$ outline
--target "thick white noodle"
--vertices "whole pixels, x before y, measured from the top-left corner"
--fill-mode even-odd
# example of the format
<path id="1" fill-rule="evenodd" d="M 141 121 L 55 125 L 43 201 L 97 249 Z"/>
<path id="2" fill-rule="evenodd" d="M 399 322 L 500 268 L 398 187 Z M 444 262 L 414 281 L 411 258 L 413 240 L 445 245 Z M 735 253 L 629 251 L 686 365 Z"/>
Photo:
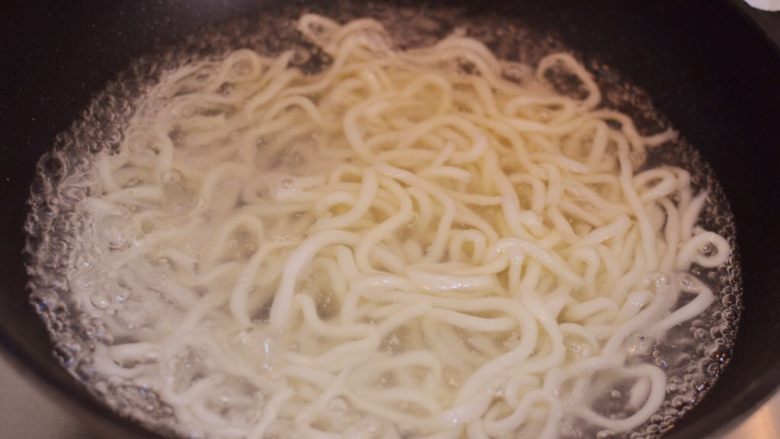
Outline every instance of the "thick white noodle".
<path id="1" fill-rule="evenodd" d="M 307 75 L 290 66 L 293 52 L 267 58 L 249 50 L 237 50 L 218 62 L 197 63 L 168 74 L 150 94 L 129 127 L 119 152 L 99 155 L 95 162 L 99 190 L 82 206 L 93 222 L 94 246 L 103 245 L 98 265 L 74 270 L 68 282 L 83 311 L 103 318 L 115 342 L 95 347 L 93 364 L 97 372 L 153 389 L 173 409 L 182 433 L 211 437 L 442 438 L 557 437 L 562 421 L 580 419 L 599 429 L 626 432 L 646 422 L 664 400 L 666 375 L 656 366 L 630 359 L 628 341 L 639 335 L 657 341 L 672 327 L 701 313 L 715 297 L 708 287 L 687 273 L 693 263 L 712 268 L 727 262 L 730 250 L 725 238 L 696 226 L 707 196 L 694 194 L 687 170 L 665 166 L 637 172 L 646 149 L 674 138 L 671 132 L 641 137 L 628 116 L 600 108 L 601 93 L 591 75 L 569 53 L 547 55 L 523 84 L 504 79 L 504 68 L 519 66 L 499 60 L 480 42 L 463 36 L 448 37 L 432 47 L 397 52 L 379 23 L 366 18 L 341 25 L 318 15 L 303 15 L 299 30 L 335 59 L 323 73 Z M 607 371 L 614 381 L 633 386 L 626 418 L 612 418 L 598 413 L 596 377 Z M 579 80 L 584 99 L 561 96 L 545 79 L 562 70 Z M 678 308 L 678 297 L 692 294 L 694 298 Z"/>

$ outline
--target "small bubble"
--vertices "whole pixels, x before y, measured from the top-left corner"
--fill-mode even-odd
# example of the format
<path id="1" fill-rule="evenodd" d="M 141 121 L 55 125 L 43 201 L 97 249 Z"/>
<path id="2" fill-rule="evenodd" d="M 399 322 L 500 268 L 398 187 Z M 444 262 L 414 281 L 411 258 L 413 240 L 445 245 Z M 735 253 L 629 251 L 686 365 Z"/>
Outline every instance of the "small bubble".
<path id="1" fill-rule="evenodd" d="M 118 289 L 117 289 L 114 295 L 114 299 L 115 303 L 120 304 L 122 304 L 124 301 L 128 299 L 130 295 L 130 291 L 128 289 L 124 288 L 120 288 Z"/>
<path id="2" fill-rule="evenodd" d="M 711 243 L 707 242 L 699 246 L 698 251 L 701 255 L 708 257 L 713 255 L 715 252 L 715 248 Z"/>
<path id="3" fill-rule="evenodd" d="M 75 365 L 79 358 L 84 348 L 77 341 L 70 339 L 66 340 L 63 340 L 56 344 L 55 349 L 55 355 L 65 367 L 69 368 Z"/>
<path id="4" fill-rule="evenodd" d="M 715 325 L 717 326 L 712 327 L 709 332 L 710 337 L 714 339 L 720 336 L 721 334 L 721 330 L 720 326 L 719 326 Z"/>
<path id="5" fill-rule="evenodd" d="M 121 307 L 117 314 L 117 319 L 126 329 L 131 330 L 139 328 L 146 321 L 146 314 L 143 306 L 139 303 L 131 301 L 126 301 Z"/>
<path id="6" fill-rule="evenodd" d="M 222 83 L 217 90 L 217 94 L 221 95 L 222 96 L 229 96 L 235 91 L 236 87 L 232 84 L 226 83 Z"/>
<path id="7" fill-rule="evenodd" d="M 96 308 L 101 309 L 99 310 L 104 310 L 110 306 L 111 302 L 108 297 L 101 295 L 95 295 L 90 298 L 91 304 Z"/>
<path id="8" fill-rule="evenodd" d="M 660 274 L 655 277 L 655 279 L 654 284 L 656 288 L 664 288 L 669 286 L 671 282 L 670 277 L 664 274 Z"/>
<path id="9" fill-rule="evenodd" d="M 671 402 L 672 406 L 678 409 L 684 406 L 685 404 L 685 398 L 680 395 L 673 397 Z"/>

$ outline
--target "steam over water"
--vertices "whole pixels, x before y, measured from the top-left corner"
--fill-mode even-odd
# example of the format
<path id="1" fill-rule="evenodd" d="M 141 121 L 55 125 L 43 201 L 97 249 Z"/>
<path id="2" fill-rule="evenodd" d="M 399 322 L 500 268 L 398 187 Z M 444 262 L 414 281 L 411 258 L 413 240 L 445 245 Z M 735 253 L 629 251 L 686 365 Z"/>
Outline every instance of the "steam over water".
<path id="1" fill-rule="evenodd" d="M 169 51 L 139 60 L 104 89 L 67 132 L 60 135 L 53 151 L 41 159 L 31 198 L 31 211 L 27 226 L 31 301 L 48 326 L 56 346 L 55 356 L 104 403 L 121 413 L 151 427 L 185 436 L 200 437 L 208 434 L 182 425 L 182 415 L 151 388 L 128 375 L 106 373 L 110 366 L 96 363 L 105 347 L 135 341 L 150 319 L 166 317 L 149 315 L 149 301 L 160 300 L 160 310 L 171 305 L 153 294 L 141 296 L 132 288 L 103 287 L 100 276 L 74 276 L 100 266 L 107 256 L 134 247 L 133 239 L 120 221 L 109 227 L 88 214 L 101 206 L 85 208 L 85 200 L 101 191 L 96 161 L 104 151 L 118 152 L 121 143 L 131 134 L 133 120 L 144 113 L 153 114 L 160 97 L 152 95 L 161 80 L 192 65 L 221 59 L 233 50 L 247 48 L 269 57 L 293 48 L 292 64 L 311 74 L 324 70 L 333 57 L 302 37 L 293 25 L 302 11 L 291 7 L 269 15 L 244 18 L 208 29 Z M 715 302 L 697 317 L 672 328 L 658 344 L 640 337 L 628 341 L 627 349 L 634 352 L 633 364 L 648 362 L 661 368 L 667 375 L 665 399 L 659 411 L 632 432 L 616 434 L 574 418 L 564 419 L 559 433 L 565 437 L 654 437 L 670 429 L 677 420 L 700 400 L 728 361 L 741 307 L 741 284 L 731 212 L 716 179 L 694 148 L 685 141 L 683 132 L 680 139 L 649 150 L 644 167 L 649 168 L 662 164 L 682 167 L 691 173 L 693 190 L 710 192 L 698 226 L 727 238 L 733 253 L 727 264 L 707 269 L 694 264 L 689 273 L 707 284 L 715 294 Z M 507 18 L 472 16 L 457 10 L 404 8 L 356 2 L 316 11 L 342 23 L 361 17 L 371 17 L 384 24 L 394 43 L 404 49 L 428 46 L 455 32 L 479 40 L 491 49 L 496 57 L 533 66 L 547 54 L 566 49 L 560 42 Z M 594 60 L 585 60 L 603 94 L 601 105 L 631 115 L 641 135 L 656 134 L 668 125 L 643 91 L 622 80 L 618 72 Z M 599 389 L 598 382 L 615 384 L 596 373 L 593 392 L 601 395 L 594 405 L 598 413 L 608 418 L 625 418 L 631 414 L 632 383 Z M 202 200 L 174 178 L 163 189 L 167 208 L 173 214 L 195 209 Z M 224 401 L 226 418 L 247 419 L 255 415 L 247 412 L 270 401 L 253 401 L 254 395 L 227 394 L 214 396 L 214 404 Z M 183 387 L 199 379 L 205 360 L 194 351 L 179 355 L 172 364 Z M 258 368 L 273 368 L 274 337 L 252 334 Z M 560 93 L 579 99 L 586 97 L 572 76 L 554 71 L 546 77 Z M 165 284 L 165 259 L 154 265 L 136 267 L 151 284 Z M 352 415 L 344 399 L 333 399 L 331 412 L 347 417 Z M 269 164 L 269 171 L 285 170 L 294 157 L 277 157 L 280 163 Z M 237 258 L 256 249 L 237 242 L 233 250 Z M 372 433 L 373 425 L 350 431 L 358 438 Z M 509 80 L 522 79 L 528 71 L 504 72 Z M 658 282 L 683 282 L 689 288 L 693 278 L 659 279 Z M 321 315 L 328 312 L 327 302 L 316 303 Z M 268 318 L 269 309 L 260 309 L 254 318 Z M 249 388 L 250 384 L 238 382 L 228 388 Z M 691 298 L 682 294 L 678 308 Z M 88 299 L 76 291 L 91 291 Z M 390 339 L 388 349 L 401 342 Z M 233 189 L 227 186 L 219 188 L 227 194 Z"/>

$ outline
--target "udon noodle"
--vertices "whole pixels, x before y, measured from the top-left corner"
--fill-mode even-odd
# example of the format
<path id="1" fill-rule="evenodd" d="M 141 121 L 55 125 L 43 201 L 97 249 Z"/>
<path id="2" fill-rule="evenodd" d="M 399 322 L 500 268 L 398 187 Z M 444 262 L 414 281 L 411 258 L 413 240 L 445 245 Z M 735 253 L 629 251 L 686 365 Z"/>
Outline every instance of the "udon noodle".
<path id="1" fill-rule="evenodd" d="M 440 438 L 556 437 L 567 434 L 564 424 L 621 433 L 642 425 L 659 409 L 665 397 L 666 373 L 643 356 L 669 329 L 702 313 L 715 298 L 707 285 L 688 272 L 693 263 L 708 269 L 726 263 L 730 250 L 726 239 L 697 225 L 708 194 L 694 192 L 688 171 L 672 166 L 645 167 L 646 150 L 674 139 L 673 131 L 642 136 L 627 115 L 600 107 L 601 93 L 589 72 L 569 53 L 553 53 L 533 67 L 498 59 L 479 41 L 455 33 L 431 47 L 403 51 L 395 48 L 379 22 L 364 18 L 341 25 L 318 15 L 303 15 L 298 29 L 333 60 L 321 73 L 305 73 L 291 66 L 295 51 L 268 58 L 250 50 L 236 50 L 218 61 L 197 62 L 165 74 L 128 125 L 120 149 L 95 156 L 96 189 L 80 207 L 91 222 L 79 238 L 84 252 L 97 257 L 94 263 L 75 264 L 67 283 L 81 311 L 104 319 L 111 340 L 93 347 L 92 365 L 99 374 L 152 390 L 172 409 L 181 434 L 193 437 Z M 620 416 L 599 410 L 598 398 L 619 386 L 629 391 Z M 558 91 L 560 82 L 574 86 L 572 94 Z"/>

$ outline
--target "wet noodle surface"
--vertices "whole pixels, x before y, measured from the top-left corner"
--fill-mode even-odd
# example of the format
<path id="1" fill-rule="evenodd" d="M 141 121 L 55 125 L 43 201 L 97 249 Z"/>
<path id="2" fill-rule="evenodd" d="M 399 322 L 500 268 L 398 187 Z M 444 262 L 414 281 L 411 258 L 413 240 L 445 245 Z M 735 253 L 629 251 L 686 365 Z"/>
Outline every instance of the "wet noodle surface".
<path id="1" fill-rule="evenodd" d="M 409 92 L 406 106 L 352 112 L 362 129 L 340 128 L 357 101 L 381 88 L 383 77 L 364 73 L 344 74 L 322 91 L 313 86 L 338 61 L 343 42 L 324 20 L 304 23 L 309 38 L 294 30 L 300 11 L 290 8 L 273 18 L 251 17 L 211 29 L 165 54 L 140 60 L 105 90 L 40 163 L 28 227 L 32 300 L 51 330 L 62 363 L 112 408 L 153 427 L 191 437 L 304 436 L 319 430 L 365 438 L 391 431 L 404 438 L 450 429 L 458 435 L 501 434 L 507 428 L 529 437 L 551 432 L 566 437 L 653 436 L 667 429 L 704 394 L 728 359 L 740 307 L 739 272 L 735 254 L 724 264 L 707 264 L 719 254 L 713 242 L 703 240 L 688 257 L 713 267 L 671 262 L 671 270 L 651 269 L 630 283 L 600 272 L 587 292 L 587 254 L 575 255 L 565 233 L 581 237 L 608 223 L 620 230 L 623 220 L 603 206 L 589 215 L 574 207 L 549 209 L 555 178 L 578 176 L 544 151 L 546 138 L 562 142 L 562 154 L 587 160 L 580 145 L 594 142 L 598 127 L 565 138 L 529 133 L 535 125 L 520 126 L 531 155 L 526 162 L 497 159 L 516 155 L 504 134 L 488 138 L 494 154 L 467 149 L 491 130 L 472 116 L 477 131 L 464 128 L 462 114 L 482 112 L 480 60 L 491 60 L 462 36 L 482 41 L 502 63 L 493 81 L 553 99 L 553 105 L 514 103 L 514 115 L 546 125 L 564 121 L 571 101 L 582 111 L 616 110 L 631 116 L 641 137 L 663 133 L 666 124 L 642 91 L 625 83 L 615 71 L 594 61 L 586 64 L 602 94 L 598 107 L 588 108 L 592 93 L 566 59 L 546 57 L 566 47 L 509 19 L 466 16 L 457 10 L 400 9 L 370 4 L 351 6 L 349 14 L 320 10 L 339 22 L 369 16 L 384 24 L 387 34 L 372 24 L 355 25 L 355 41 L 366 46 L 345 64 L 392 59 L 393 50 L 408 50 L 408 65 L 378 69 L 409 86 L 423 68 L 451 79 L 455 122 L 443 121 L 438 132 L 416 138 L 408 154 L 394 154 L 380 136 L 432 118 L 441 108 L 434 80 Z M 683 141 L 662 136 L 662 145 L 638 148 L 626 140 L 624 123 L 605 115 L 602 130 L 616 133 L 598 175 L 619 170 L 620 135 L 626 142 L 623 167 L 630 165 L 647 204 L 654 170 L 681 166 L 690 173 L 690 192 L 668 193 L 668 206 L 691 205 L 705 190 L 710 195 L 690 235 L 711 231 L 726 238 L 734 250 L 734 225 L 720 188 L 695 150 Z M 624 356 L 595 361 L 613 338 L 608 327 L 648 309 L 664 291 L 678 291 L 668 311 L 684 309 L 711 288 L 715 301 L 698 315 L 670 328 L 636 330 L 611 344 Z M 542 335 L 517 365 L 531 367 L 498 380 L 472 378 L 495 358 L 518 350 L 534 330 Z M 282 65 L 275 75 L 253 75 L 273 69 L 281 59 L 308 75 L 289 83 L 328 111 L 311 112 L 305 101 L 262 96 L 290 70 Z M 562 365 L 591 364 L 584 379 L 564 380 L 553 393 L 539 393 L 543 385 L 562 379 L 534 366 L 554 359 L 557 345 L 565 348 Z M 618 423 L 649 403 L 651 369 L 664 371 L 663 398 L 658 411 L 627 431 Z M 509 221 L 497 170 L 507 175 L 522 208 L 545 217 L 541 226 L 529 215 Z M 610 201 L 621 197 L 621 188 L 597 176 L 581 183 L 579 198 L 593 192 Z M 620 298 L 620 309 L 599 308 L 597 290 L 608 284 Z M 536 305 L 565 325 L 558 345 L 551 329 L 533 311 Z M 564 231 L 539 248 L 501 238 L 542 238 L 551 230 Z M 351 364 L 349 345 L 360 351 L 376 327 L 387 329 Z M 412 215 L 380 234 L 372 231 L 403 213 L 405 196 Z M 506 302 L 480 302 L 476 309 L 450 303 L 473 298 Z M 508 108 L 510 92 L 491 86 L 501 106 Z M 562 248 L 557 257 L 582 259 L 567 266 L 543 251 Z M 522 284 L 537 272 L 541 279 L 526 297 Z M 354 149 L 361 139 L 375 135 L 379 146 Z M 624 239 L 640 249 L 638 227 Z M 540 198 L 531 187 L 543 180 L 546 194 Z M 294 396 L 276 383 L 294 380 Z M 489 421 L 473 422 L 470 414 L 482 411 Z M 460 53 L 475 53 L 474 58 L 448 54 L 447 44 Z M 661 233 L 670 227 L 654 210 Z M 437 232 L 447 215 L 450 232 Z M 451 36 L 435 50 L 418 52 Z M 393 316 L 404 316 L 396 326 L 388 323 Z M 348 295 L 363 285 L 363 296 Z M 624 221 L 637 222 L 628 209 Z M 669 311 L 655 317 L 668 322 Z M 253 277 L 242 274 L 254 264 Z"/>

